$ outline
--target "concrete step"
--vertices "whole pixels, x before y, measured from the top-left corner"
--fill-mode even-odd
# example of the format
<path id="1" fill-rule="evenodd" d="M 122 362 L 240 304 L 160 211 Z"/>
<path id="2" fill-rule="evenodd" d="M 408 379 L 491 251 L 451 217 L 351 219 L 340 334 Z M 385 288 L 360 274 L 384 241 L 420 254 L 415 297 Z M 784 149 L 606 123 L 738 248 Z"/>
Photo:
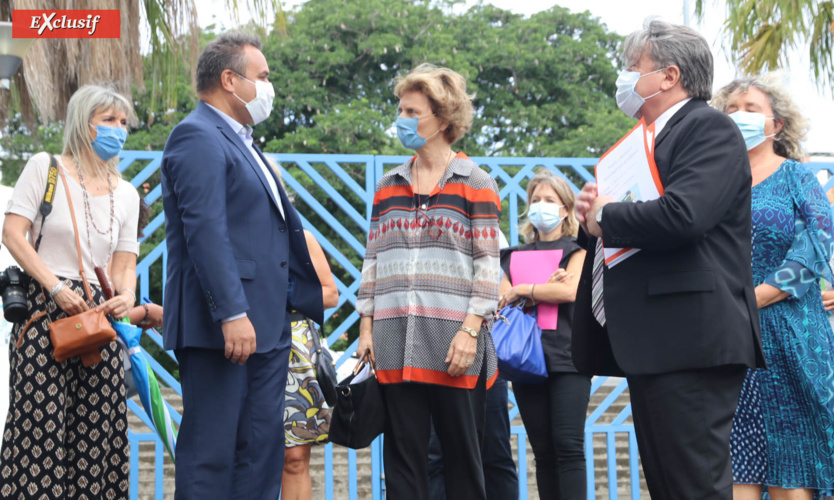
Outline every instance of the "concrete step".
<path id="1" fill-rule="evenodd" d="M 139 499 L 154 499 L 155 477 L 155 451 L 152 443 L 141 443 L 139 454 Z M 605 434 L 595 434 L 593 440 L 594 456 L 595 494 L 596 498 L 608 498 L 609 487 L 608 482 L 607 439 Z M 617 474 L 617 492 L 623 498 L 631 498 L 627 435 L 619 432 L 615 437 L 615 447 Z M 333 446 L 333 483 L 334 499 L 348 498 L 349 479 L 348 449 L 338 446 Z M 356 458 L 357 490 L 358 499 L 370 499 L 372 494 L 372 474 L 371 453 L 369 449 L 357 451 Z M 312 473 L 313 499 L 324 498 L 325 484 L 324 465 L 324 446 L 315 446 L 312 451 L 310 468 Z M 629 403 L 627 388 L 596 422 L 599 426 L 611 423 Z M 524 442 L 527 453 L 527 468 L 528 498 L 533 499 L 539 498 L 535 477 L 535 461 L 529 442 Z M 602 403 L 616 385 L 617 380 L 610 380 L 590 396 L 588 416 Z M 174 488 L 174 465 L 166 454 L 164 463 L 163 498 L 173 498 Z M 162 386 L 161 391 L 164 399 L 178 411 L 182 413 L 182 400 L 172 389 Z M 129 427 L 136 432 L 151 432 L 138 417 L 129 413 Z M 644 498 L 649 498 L 641 469 L 640 486 Z M 518 440 L 511 439 L 513 453 L 517 457 Z M 521 418 L 515 418 L 511 425 L 522 425 Z M 625 423 L 631 424 L 630 416 Z"/>

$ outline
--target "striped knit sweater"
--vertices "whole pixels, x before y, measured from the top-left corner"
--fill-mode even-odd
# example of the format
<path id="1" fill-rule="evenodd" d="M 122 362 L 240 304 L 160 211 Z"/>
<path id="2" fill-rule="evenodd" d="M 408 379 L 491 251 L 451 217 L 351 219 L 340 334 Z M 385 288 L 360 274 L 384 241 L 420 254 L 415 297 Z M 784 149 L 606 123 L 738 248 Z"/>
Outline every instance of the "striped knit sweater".
<path id="1" fill-rule="evenodd" d="M 374 316 L 373 337 L 377 373 L 380 383 L 422 382 L 469 389 L 474 388 L 481 373 L 485 369 L 489 387 L 497 374 L 497 363 L 490 333 L 492 316 L 497 304 L 500 279 L 498 226 L 500 211 L 500 202 L 496 181 L 463 153 L 458 153 L 429 197 L 422 196 L 421 207 L 412 188 L 411 168 L 413 159 L 387 173 L 377 184 L 361 281 L 356 308 L 361 316 Z M 477 355 L 471 368 L 461 377 L 449 377 L 445 360 L 450 345 L 468 313 L 486 317 L 478 341 Z"/>

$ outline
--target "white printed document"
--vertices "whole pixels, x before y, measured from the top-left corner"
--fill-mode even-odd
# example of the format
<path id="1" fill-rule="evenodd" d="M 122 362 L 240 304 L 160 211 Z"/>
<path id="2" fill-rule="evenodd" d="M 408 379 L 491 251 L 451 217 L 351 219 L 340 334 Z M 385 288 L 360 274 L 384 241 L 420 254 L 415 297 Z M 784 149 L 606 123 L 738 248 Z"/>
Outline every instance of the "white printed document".
<path id="1" fill-rule="evenodd" d="M 599 195 L 609 197 L 618 202 L 630 202 L 655 200 L 663 194 L 663 190 L 653 156 L 654 142 L 654 125 L 646 127 L 645 122 L 642 118 L 639 123 L 615 145 L 602 156 L 596 168 L 596 179 Z M 636 248 L 610 248 L 604 247 L 605 263 L 610 269 L 640 250 Z"/>

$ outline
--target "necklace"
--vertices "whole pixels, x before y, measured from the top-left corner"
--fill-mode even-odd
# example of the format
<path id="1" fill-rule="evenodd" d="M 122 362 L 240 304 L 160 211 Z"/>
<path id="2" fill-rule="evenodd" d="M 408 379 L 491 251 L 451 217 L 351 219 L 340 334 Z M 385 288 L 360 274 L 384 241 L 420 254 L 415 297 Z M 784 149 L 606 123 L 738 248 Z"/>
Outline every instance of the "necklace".
<path id="1" fill-rule="evenodd" d="M 87 239 L 91 257 L 95 269 L 102 268 L 108 264 L 113 253 L 114 243 L 113 239 L 115 214 L 114 191 L 112 184 L 111 174 L 107 172 L 107 180 L 109 196 L 110 212 L 109 227 L 104 231 L 97 226 L 93 217 L 92 212 L 89 195 L 80 166 L 76 164 L 76 168 L 83 196 L 85 218 L 85 222 L 87 231 Z M 99 234 L 109 236 L 109 246 L 104 266 L 98 266 L 95 259 L 91 239 L 90 225 Z"/>
<path id="2" fill-rule="evenodd" d="M 415 198 L 413 202 L 413 208 L 415 212 L 415 222 L 419 228 L 428 228 L 428 234 L 436 240 L 441 236 L 442 230 L 439 224 L 436 223 L 430 212 L 431 208 L 431 191 L 426 196 L 426 204 L 422 200 L 422 194 L 417 193 L 415 186 L 419 188 L 419 168 L 417 165 L 417 158 L 414 162 L 415 176 L 414 174 L 415 181 L 412 188 Z M 444 177 L 453 157 L 453 151 L 450 152 L 444 172 Z M 423 221 L 421 222 L 418 217 L 422 215 Z M 435 205 L 437 204 L 437 199 Z"/>
<path id="3" fill-rule="evenodd" d="M 414 188 L 420 188 L 419 181 L 419 168 L 417 164 L 417 158 L 415 158 L 414 163 L 414 178 L 415 180 L 412 187 L 412 190 L 418 200 L 423 196 L 417 193 L 417 189 Z M 444 175 L 454 156 L 454 153 L 451 149 L 449 155 L 447 159 L 447 164 L 444 170 Z M 427 196 L 427 200 L 429 200 L 431 196 L 431 192 L 429 192 Z M 425 204 L 422 204 L 421 208 L 426 209 Z"/>

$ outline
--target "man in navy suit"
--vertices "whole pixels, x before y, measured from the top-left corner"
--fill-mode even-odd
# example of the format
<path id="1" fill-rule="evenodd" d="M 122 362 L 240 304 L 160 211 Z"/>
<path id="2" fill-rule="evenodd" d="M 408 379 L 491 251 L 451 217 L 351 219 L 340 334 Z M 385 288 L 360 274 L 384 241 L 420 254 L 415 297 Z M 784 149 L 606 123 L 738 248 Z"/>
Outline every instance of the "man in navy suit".
<path id="1" fill-rule="evenodd" d="M 205 48 L 197 64 L 198 107 L 171 132 L 162 159 L 162 184 L 168 254 L 164 327 L 165 348 L 176 350 L 183 390 L 184 412 L 177 445 L 176 499 L 278 498 L 284 454 L 283 407 L 291 338 L 289 310 L 296 309 L 321 324 L 323 313 L 321 287 L 310 259 L 299 218 L 265 157 L 253 142 L 251 125 L 264 121 L 271 111 L 274 91 L 268 80 L 269 70 L 257 37 L 239 32 L 221 35 Z"/>

